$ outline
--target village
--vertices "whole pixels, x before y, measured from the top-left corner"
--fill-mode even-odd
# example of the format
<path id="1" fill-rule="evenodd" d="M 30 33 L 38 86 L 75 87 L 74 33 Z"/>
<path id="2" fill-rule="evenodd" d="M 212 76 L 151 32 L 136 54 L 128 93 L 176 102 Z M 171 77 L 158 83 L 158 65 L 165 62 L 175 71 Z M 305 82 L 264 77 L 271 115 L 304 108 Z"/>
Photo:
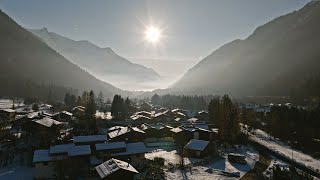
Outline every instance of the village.
<path id="1" fill-rule="evenodd" d="M 55 112 L 52 105 L 44 103 L 35 105 L 16 104 L 9 100 L 2 99 L 0 103 L 0 115 L 3 126 L 1 130 L 5 135 L 0 145 L 0 179 L 75 179 L 79 178 L 88 179 L 228 179 L 240 179 L 253 170 L 262 157 L 259 150 L 249 144 L 241 142 L 236 145 L 229 145 L 219 140 L 219 129 L 212 122 L 206 109 L 196 110 L 174 109 L 152 104 L 150 101 L 130 101 L 130 110 L 127 110 L 128 116 L 121 117 L 114 109 L 116 104 L 109 102 L 105 104 L 105 113 L 94 109 L 94 130 L 90 126 L 88 113 L 90 108 L 90 102 L 85 106 L 78 106 L 70 107 L 62 106 L 61 110 Z M 273 157 L 273 161 L 266 164 L 267 170 L 260 172 L 262 178 L 271 179 L 272 168 L 280 164 L 283 168 L 289 168 L 289 164 Z M 252 105 L 248 104 L 241 106 L 262 113 L 270 113 L 270 105 Z"/>

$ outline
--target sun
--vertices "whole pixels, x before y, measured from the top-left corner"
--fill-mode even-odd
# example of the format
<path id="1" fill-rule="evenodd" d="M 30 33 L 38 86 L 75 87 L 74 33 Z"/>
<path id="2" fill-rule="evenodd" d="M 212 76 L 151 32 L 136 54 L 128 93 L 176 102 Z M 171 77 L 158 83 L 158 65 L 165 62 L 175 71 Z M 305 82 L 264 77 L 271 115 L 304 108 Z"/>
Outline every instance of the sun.
<path id="1" fill-rule="evenodd" d="M 154 26 L 150 26 L 146 28 L 145 34 L 145 38 L 148 42 L 152 43 L 156 43 L 160 40 L 161 36 L 161 32 L 160 29 Z"/>

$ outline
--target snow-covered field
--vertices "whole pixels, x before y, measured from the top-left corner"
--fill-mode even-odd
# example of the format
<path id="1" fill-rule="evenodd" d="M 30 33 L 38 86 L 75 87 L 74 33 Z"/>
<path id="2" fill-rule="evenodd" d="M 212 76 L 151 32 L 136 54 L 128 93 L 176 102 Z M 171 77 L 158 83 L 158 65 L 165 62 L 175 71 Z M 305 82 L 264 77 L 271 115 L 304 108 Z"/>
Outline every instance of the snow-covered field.
<path id="1" fill-rule="evenodd" d="M 166 177 L 168 179 L 191 179 L 189 180 L 196 179 L 206 180 L 211 179 L 238 179 L 238 178 L 226 176 L 223 172 L 234 173 L 239 173 L 241 177 L 246 173 L 253 168 L 255 164 L 259 159 L 259 155 L 257 151 L 253 148 L 249 146 L 244 146 L 246 147 L 241 147 L 237 149 L 228 149 L 224 150 L 220 157 L 208 163 L 201 163 L 206 165 L 200 165 L 196 162 L 200 162 L 203 160 L 191 158 L 184 158 L 184 164 L 190 168 L 186 168 L 186 170 L 174 169 L 173 170 L 165 169 Z M 172 151 L 168 152 L 159 150 L 146 154 L 146 159 L 152 159 L 156 157 L 161 157 L 165 159 L 165 165 L 168 165 L 170 163 L 174 165 L 179 164 L 180 158 L 176 151 Z M 237 153 L 246 156 L 246 160 L 249 164 L 243 165 L 244 164 L 230 163 L 227 159 L 227 153 Z"/>
<path id="2" fill-rule="evenodd" d="M 254 135 L 251 134 L 250 137 L 253 140 L 273 150 L 278 153 L 290 158 L 292 157 L 292 151 L 291 147 L 282 142 L 275 140 L 272 136 L 261 130 L 257 129 Z M 293 159 L 298 162 L 315 170 L 320 170 L 320 161 L 314 158 L 309 155 L 305 154 L 302 152 L 297 150 L 293 150 Z"/>

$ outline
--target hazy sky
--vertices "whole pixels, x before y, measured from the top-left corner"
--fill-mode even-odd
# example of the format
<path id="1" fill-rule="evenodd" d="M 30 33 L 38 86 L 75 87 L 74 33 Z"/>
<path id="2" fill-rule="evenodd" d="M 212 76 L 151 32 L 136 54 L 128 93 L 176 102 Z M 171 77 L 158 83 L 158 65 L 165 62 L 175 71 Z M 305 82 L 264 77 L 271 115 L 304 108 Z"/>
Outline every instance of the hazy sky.
<path id="1" fill-rule="evenodd" d="M 21 25 L 28 28 L 38 28 L 47 27 L 48 30 L 71 38 L 77 40 L 88 40 L 101 47 L 111 47 L 119 54 L 130 59 L 147 59 L 152 58 L 170 60 L 197 61 L 209 54 L 220 46 L 232 40 L 239 38 L 245 38 L 252 33 L 255 28 L 279 16 L 296 10 L 304 6 L 310 0 L 175 0 L 160 0 L 156 1 L 136 0 L 36 0 L 0 0 L 0 8 Z M 152 24 L 162 29 L 164 36 L 156 46 L 148 44 L 143 40 L 145 27 Z"/>

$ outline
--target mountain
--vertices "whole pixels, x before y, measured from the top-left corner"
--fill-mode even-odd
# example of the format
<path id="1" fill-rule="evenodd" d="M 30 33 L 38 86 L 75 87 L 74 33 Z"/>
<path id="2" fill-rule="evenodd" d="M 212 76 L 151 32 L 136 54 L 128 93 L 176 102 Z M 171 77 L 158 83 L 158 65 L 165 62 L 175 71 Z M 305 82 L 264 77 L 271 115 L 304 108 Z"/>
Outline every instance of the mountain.
<path id="1" fill-rule="evenodd" d="M 312 1 L 300 10 L 277 18 L 259 27 L 247 38 L 243 40 L 235 40 L 223 46 L 205 58 L 192 68 L 180 79 L 171 86 L 169 90 L 177 92 L 209 94 L 216 93 L 220 94 L 227 93 L 237 96 L 259 95 L 260 96 L 284 96 L 302 93 L 307 96 L 319 95 L 320 75 L 320 53 L 319 49 L 320 39 L 320 1 Z"/>
<path id="2" fill-rule="evenodd" d="M 144 83 L 151 82 L 159 79 L 161 77 L 153 69 L 145 67 L 141 65 L 135 64 L 124 58 L 115 53 L 111 48 L 101 48 L 93 44 L 88 41 L 75 41 L 71 39 L 64 37 L 52 32 L 48 32 L 47 28 L 43 28 L 39 30 L 29 30 L 33 33 L 42 39 L 45 43 L 65 57 L 69 60 L 78 65 L 90 73 L 102 80 L 110 83 L 118 87 L 125 89 L 133 90 L 138 89 L 143 89 Z"/>
<path id="3" fill-rule="evenodd" d="M 111 97 L 116 93 L 125 94 L 129 94 L 129 92 L 124 91 L 109 84 L 97 79 L 93 76 L 68 60 L 51 48 L 32 33 L 24 29 L 3 12 L 0 9 L 0 82 L 1 86 L 0 91 L 1 95 L 27 96 L 34 95 L 33 89 L 41 89 L 41 87 L 61 87 L 55 89 L 76 89 L 80 91 L 87 90 L 93 90 L 97 92 L 101 91 L 106 97 Z"/>

